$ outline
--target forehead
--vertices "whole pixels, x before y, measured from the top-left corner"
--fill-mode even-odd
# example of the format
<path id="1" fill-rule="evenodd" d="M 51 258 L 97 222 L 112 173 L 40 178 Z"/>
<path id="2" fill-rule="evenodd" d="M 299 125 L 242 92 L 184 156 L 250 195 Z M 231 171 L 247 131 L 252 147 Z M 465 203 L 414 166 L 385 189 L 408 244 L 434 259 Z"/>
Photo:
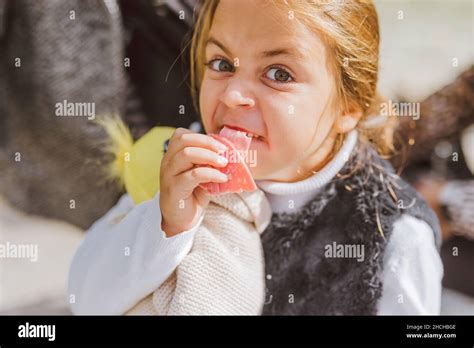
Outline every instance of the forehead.
<path id="1" fill-rule="evenodd" d="M 311 31 L 292 16 L 284 6 L 277 6 L 272 0 L 220 0 L 214 16 L 209 38 L 218 40 L 235 55 L 241 55 L 243 51 L 252 51 L 258 55 L 277 49 L 285 49 L 295 53 L 295 58 L 307 59 L 323 58 L 325 54 L 325 47 L 317 34 Z"/>
<path id="2" fill-rule="evenodd" d="M 258 1 L 252 0 L 220 0 L 214 18 L 213 25 L 222 26 L 233 26 L 237 25 L 239 30 L 246 32 L 250 31 L 249 26 L 253 29 L 258 29 L 257 33 L 265 33 L 269 30 L 281 33 L 291 33 L 294 29 L 293 21 L 289 19 L 282 6 L 278 6 L 272 1 L 262 0 Z M 245 26 L 241 24 L 246 24 Z"/>

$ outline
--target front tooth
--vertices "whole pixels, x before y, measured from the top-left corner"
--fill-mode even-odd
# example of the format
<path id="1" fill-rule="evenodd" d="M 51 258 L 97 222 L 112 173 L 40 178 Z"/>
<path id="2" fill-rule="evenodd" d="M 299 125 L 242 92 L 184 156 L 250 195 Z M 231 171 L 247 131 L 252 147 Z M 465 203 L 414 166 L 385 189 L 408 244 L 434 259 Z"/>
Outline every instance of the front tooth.
<path id="1" fill-rule="evenodd" d="M 247 136 L 257 139 L 261 137 L 257 135 L 249 132 L 247 132 Z"/>

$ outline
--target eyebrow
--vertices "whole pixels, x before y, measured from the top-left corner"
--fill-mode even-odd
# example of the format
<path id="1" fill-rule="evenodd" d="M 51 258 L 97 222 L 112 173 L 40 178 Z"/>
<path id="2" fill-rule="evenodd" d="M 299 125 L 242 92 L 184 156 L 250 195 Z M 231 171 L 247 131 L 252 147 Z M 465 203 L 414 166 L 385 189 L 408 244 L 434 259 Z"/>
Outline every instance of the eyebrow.
<path id="1" fill-rule="evenodd" d="M 282 55 L 287 56 L 291 58 L 299 59 L 303 58 L 303 54 L 299 51 L 294 49 L 280 48 L 279 49 L 275 49 L 261 52 L 259 55 L 264 58 L 269 58 Z M 209 44 L 213 44 L 217 46 L 223 50 L 227 55 L 232 56 L 233 56 L 228 48 L 219 41 L 213 37 L 209 37 L 207 41 L 206 42 L 206 46 Z"/>
<path id="2" fill-rule="evenodd" d="M 233 56 L 230 51 L 230 50 L 225 47 L 221 42 L 216 39 L 212 37 L 209 37 L 206 42 L 206 46 L 210 44 L 213 44 L 217 46 L 223 50 L 227 55 L 232 56 Z"/>
<path id="3" fill-rule="evenodd" d="M 283 55 L 288 56 L 292 58 L 299 59 L 300 59 L 304 56 L 299 51 L 292 49 L 280 48 L 282 49 L 276 49 L 262 52 L 261 55 L 262 57 L 267 58 Z"/>

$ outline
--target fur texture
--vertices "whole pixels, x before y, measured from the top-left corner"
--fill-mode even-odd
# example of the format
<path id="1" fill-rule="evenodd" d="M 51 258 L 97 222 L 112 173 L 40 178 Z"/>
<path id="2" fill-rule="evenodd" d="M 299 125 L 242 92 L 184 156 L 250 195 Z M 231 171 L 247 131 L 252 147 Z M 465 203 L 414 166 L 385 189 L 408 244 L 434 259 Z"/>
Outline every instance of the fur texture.
<path id="1" fill-rule="evenodd" d="M 382 292 L 383 255 L 395 221 L 403 214 L 408 214 L 426 221 L 433 229 L 439 247 L 440 233 L 437 218 L 413 188 L 396 176 L 390 164 L 379 157 L 372 148 L 360 145 L 358 155 L 353 156 L 337 178 L 327 185 L 316 198 L 295 214 L 283 214 L 273 215 L 271 223 L 262 236 L 266 266 L 266 280 L 267 293 L 263 314 L 283 315 L 376 315 L 376 306 Z M 360 262 L 355 258 L 325 258 L 325 245 L 339 244 L 364 245 L 364 261 Z M 353 170 L 357 163 L 367 164 Z"/>

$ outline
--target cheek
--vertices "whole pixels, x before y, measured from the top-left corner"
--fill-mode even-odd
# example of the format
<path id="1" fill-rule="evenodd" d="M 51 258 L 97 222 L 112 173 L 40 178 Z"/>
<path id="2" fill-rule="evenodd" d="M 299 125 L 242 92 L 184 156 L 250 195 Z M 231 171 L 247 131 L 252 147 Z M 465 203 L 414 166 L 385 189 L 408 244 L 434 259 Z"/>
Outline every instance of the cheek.
<path id="1" fill-rule="evenodd" d="M 216 108 L 218 104 L 220 91 L 219 86 L 216 82 L 211 80 L 204 77 L 203 81 L 201 85 L 199 98 L 200 112 L 203 125 L 207 133 L 212 132 L 213 118 Z"/>
<path id="2" fill-rule="evenodd" d="M 274 138 L 279 144 L 281 151 L 286 152 L 293 151 L 293 158 L 298 154 L 304 156 L 305 151 L 313 152 L 319 146 L 326 136 L 331 127 L 332 117 L 331 105 L 333 85 L 329 84 L 324 84 L 324 88 L 314 84 L 309 84 L 301 86 L 296 93 L 292 94 L 278 96 L 272 101 L 272 105 L 276 105 L 273 112 L 278 113 L 278 117 L 272 122 L 266 122 L 272 126 L 272 130 L 275 134 Z"/>
<path id="3" fill-rule="evenodd" d="M 314 105 L 315 103 L 300 96 L 295 97 L 283 97 L 273 98 L 268 104 L 269 110 L 263 113 L 269 118 L 266 121 L 271 140 L 271 145 L 280 155 L 289 154 L 293 157 L 298 153 L 302 153 L 310 144 L 316 131 L 318 112 Z"/>

